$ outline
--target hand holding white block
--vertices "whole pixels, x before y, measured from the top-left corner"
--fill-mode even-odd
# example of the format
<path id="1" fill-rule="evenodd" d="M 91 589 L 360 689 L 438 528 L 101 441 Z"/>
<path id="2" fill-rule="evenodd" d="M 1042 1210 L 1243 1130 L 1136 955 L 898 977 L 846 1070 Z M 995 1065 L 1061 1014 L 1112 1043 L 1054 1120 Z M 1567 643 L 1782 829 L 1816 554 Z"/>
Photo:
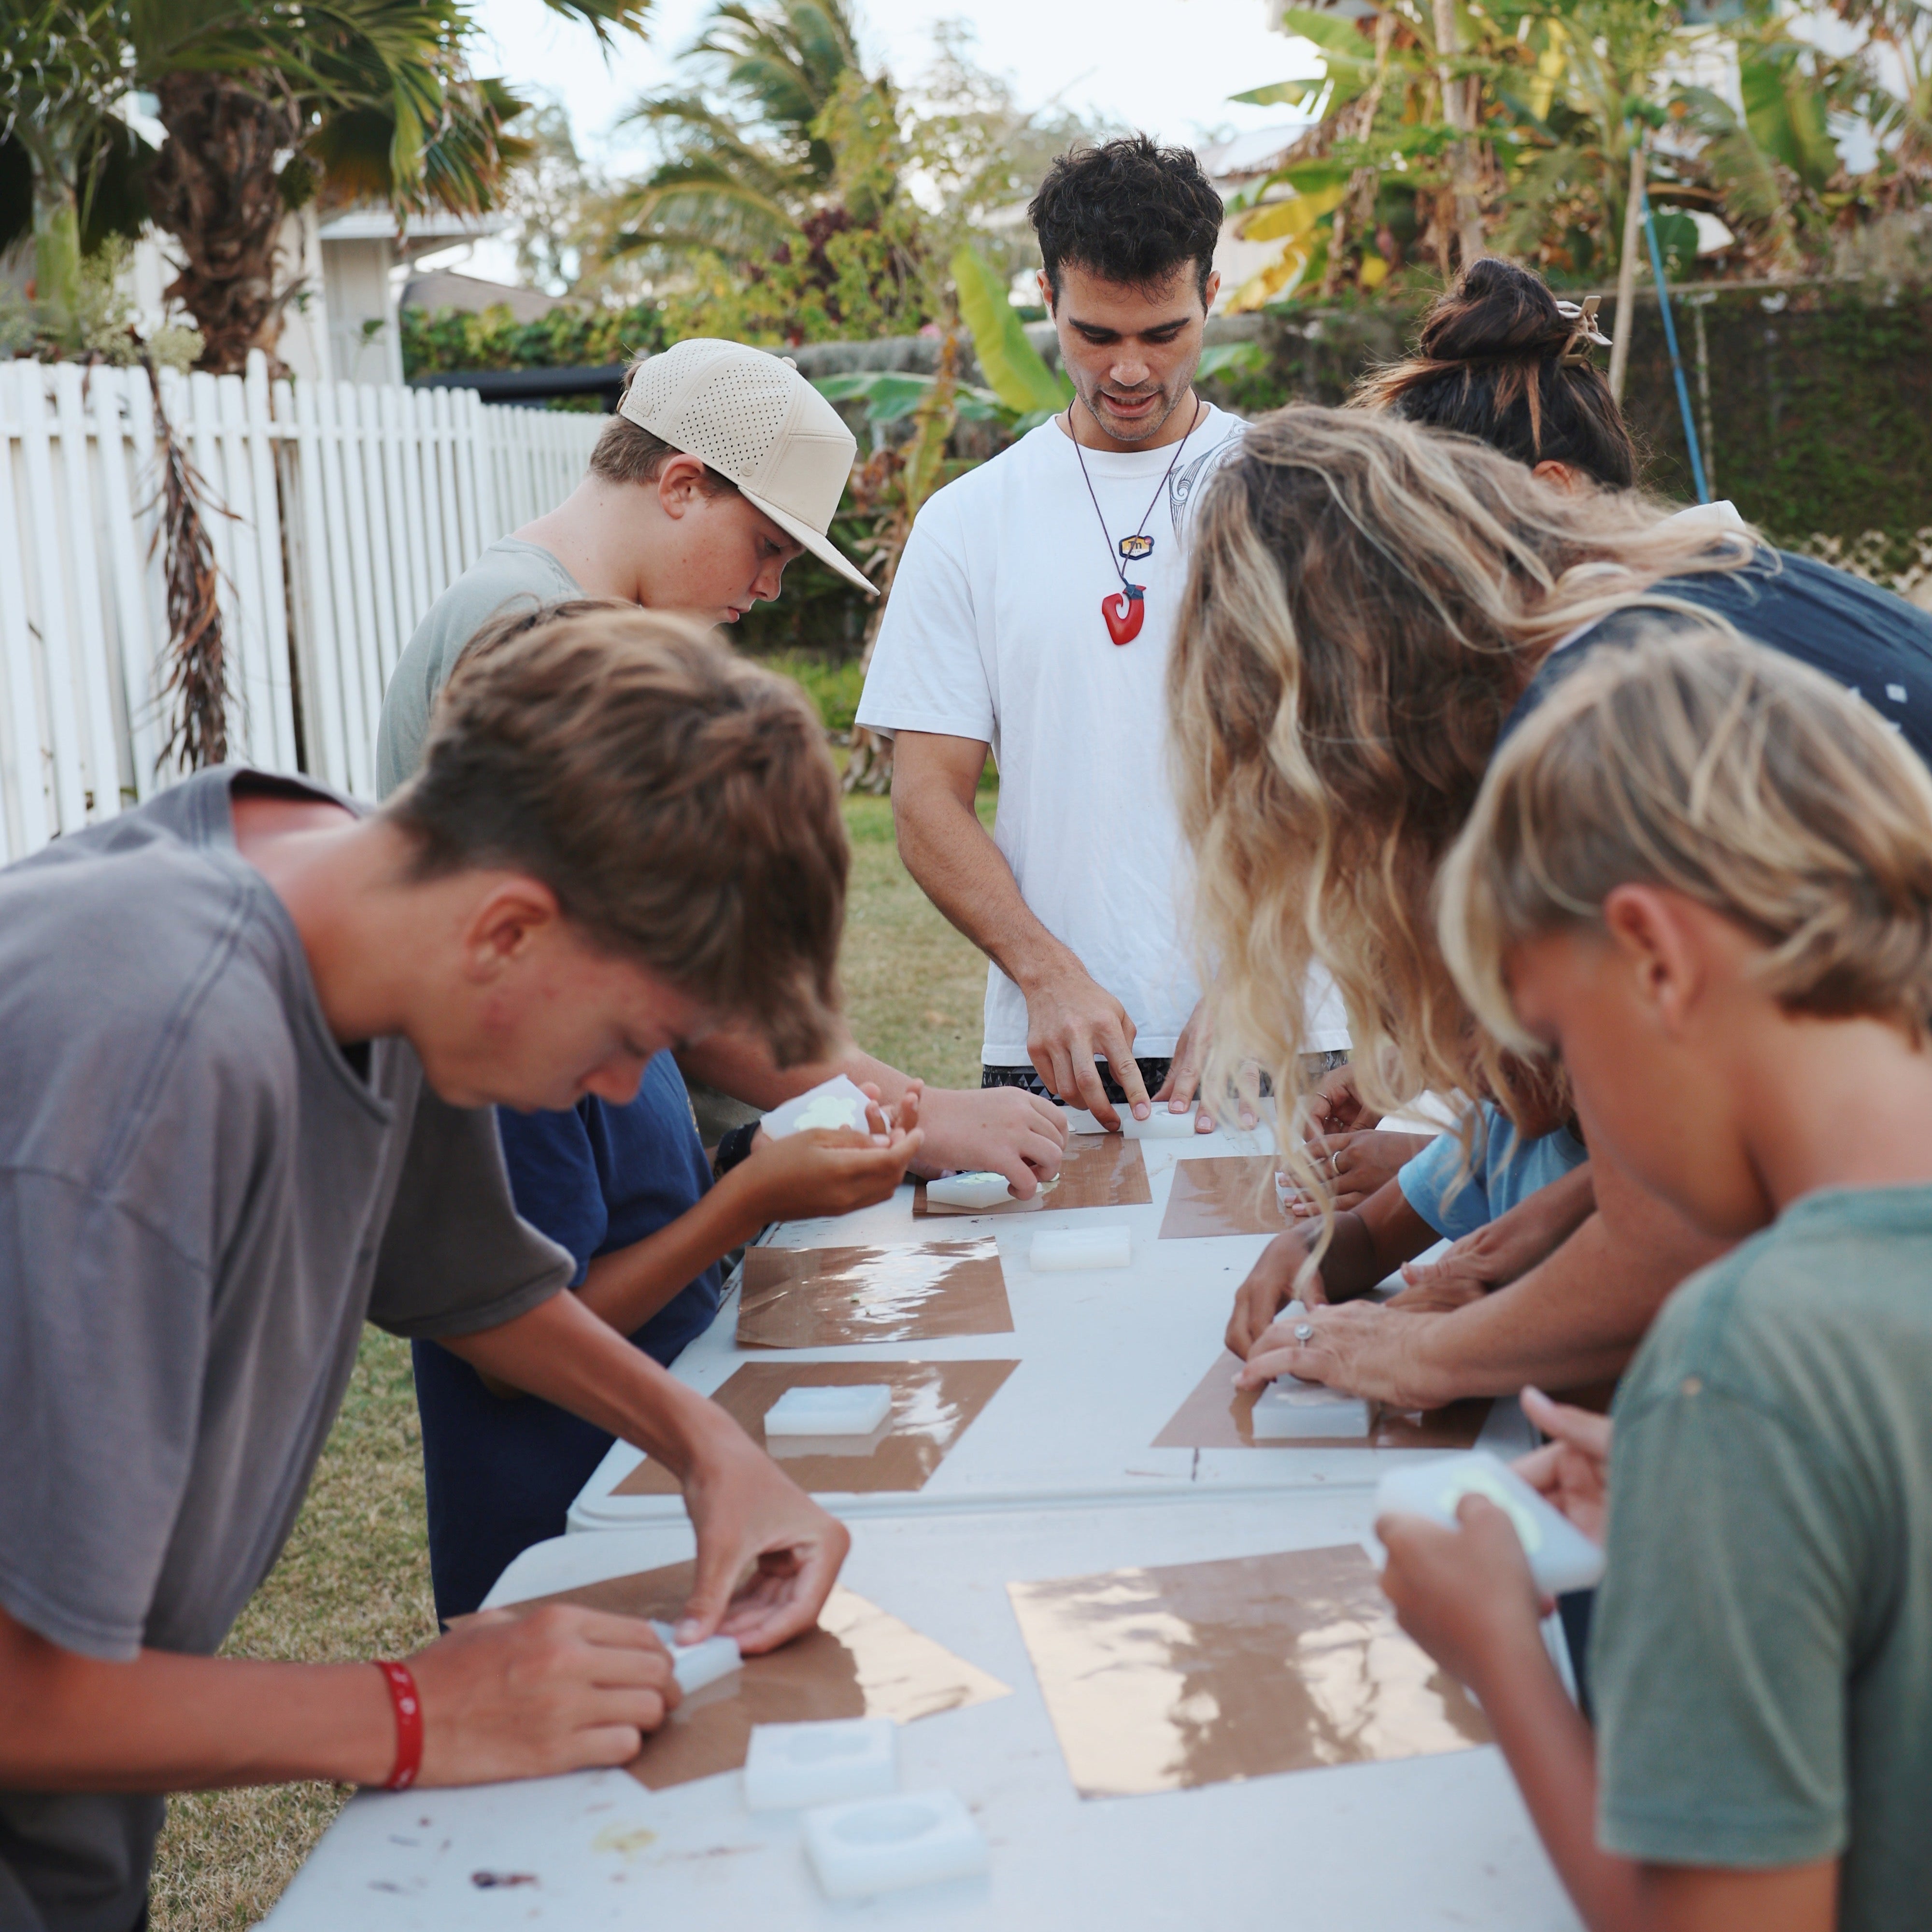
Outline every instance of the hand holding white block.
<path id="1" fill-rule="evenodd" d="M 1031 1265 L 1036 1272 L 1127 1268 L 1132 1262 L 1131 1231 L 1122 1226 L 1053 1230 L 1034 1235 L 1030 1248 Z"/>
<path id="2" fill-rule="evenodd" d="M 864 1897 L 887 1890 L 984 1873 L 989 1858 L 985 1838 L 962 1800 L 951 1791 L 939 1790 L 866 1800 L 808 1811 L 803 1819 L 806 1852 L 824 1890 L 833 1900 Z"/>
<path id="3" fill-rule="evenodd" d="M 808 1130 L 850 1128 L 861 1132 L 867 1131 L 868 1100 L 862 1090 L 842 1073 L 788 1100 L 764 1116 L 760 1123 L 765 1132 L 773 1139 Z"/>
<path id="4" fill-rule="evenodd" d="M 1369 1402 L 1323 1386 L 1282 1376 L 1268 1384 L 1256 1399 L 1251 1422 L 1252 1434 L 1258 1440 L 1276 1440 L 1308 1437 L 1360 1441 L 1370 1436 L 1372 1418 Z"/>
<path id="5" fill-rule="evenodd" d="M 1604 1568 L 1604 1551 L 1506 1465 L 1489 1452 L 1480 1450 L 1442 1457 L 1385 1474 L 1378 1488 L 1377 1513 L 1416 1513 L 1450 1528 L 1456 1526 L 1456 1508 L 1465 1496 L 1484 1496 L 1504 1510 L 1518 1532 L 1538 1588 L 1551 1596 L 1594 1586 L 1600 1579 Z"/>
<path id="6" fill-rule="evenodd" d="M 796 1386 L 786 1390 L 766 1412 L 764 1425 L 766 1437 L 868 1436 L 888 1419 L 892 1407 L 892 1389 L 884 1384 Z"/>
<path id="7" fill-rule="evenodd" d="M 889 1793 L 897 1789 L 896 1725 L 890 1718 L 869 1718 L 754 1726 L 743 1772 L 747 1807 L 754 1811 L 817 1806 Z"/>
<path id="8" fill-rule="evenodd" d="M 671 1655 L 675 1678 L 681 1691 L 687 1696 L 741 1669 L 742 1659 L 736 1640 L 718 1635 L 692 1646 L 679 1646 L 674 1640 L 672 1624 L 652 1619 L 651 1626 Z"/>

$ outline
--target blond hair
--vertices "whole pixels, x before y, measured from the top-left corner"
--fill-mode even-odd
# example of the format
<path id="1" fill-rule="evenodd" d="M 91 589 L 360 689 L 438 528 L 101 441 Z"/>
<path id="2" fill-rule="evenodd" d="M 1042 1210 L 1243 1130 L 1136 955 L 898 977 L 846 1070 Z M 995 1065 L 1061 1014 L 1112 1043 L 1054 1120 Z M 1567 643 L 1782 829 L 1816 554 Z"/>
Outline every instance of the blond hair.
<path id="1" fill-rule="evenodd" d="M 587 602 L 494 625 L 466 650 L 438 700 L 419 772 L 385 809 L 416 846 L 421 876 L 500 866 L 538 878 L 593 944 L 644 967 L 717 1014 L 756 1026 L 784 1064 L 821 1056 L 838 1035 L 837 962 L 849 860 L 836 774 L 818 716 L 796 685 L 737 657 L 699 624 L 669 614 Z"/>
<path id="2" fill-rule="evenodd" d="M 1567 634 L 1630 604 L 1648 602 L 1715 626 L 1708 613 L 1651 586 L 1676 574 L 1740 568 L 1754 554 L 1755 538 L 1684 527 L 1635 492 L 1567 495 L 1486 446 L 1380 415 L 1296 405 L 1257 421 L 1204 494 L 1168 672 L 1171 765 L 1181 822 L 1196 857 L 1195 932 L 1214 1025 L 1213 1092 L 1244 1055 L 1259 1059 L 1285 1099 L 1300 1090 L 1306 988 L 1318 962 L 1334 976 L 1348 1007 L 1359 1088 L 1384 1111 L 1430 1090 L 1510 1096 L 1508 1074 L 1486 1050 L 1437 950 L 1430 896 L 1439 862 L 1466 820 L 1504 722 L 1544 655 Z"/>
<path id="3" fill-rule="evenodd" d="M 1498 752 L 1442 874 L 1439 926 L 1443 954 L 1462 994 L 1486 1028 L 1520 1052 L 1538 1051 L 1514 1017 L 1503 970 L 1510 947 L 1540 933 L 1595 922 L 1610 892 L 1627 883 L 1666 887 L 1737 922 L 1764 946 L 1751 976 L 1786 1010 L 1832 1018 L 1870 1016 L 1899 1024 L 1916 1043 L 1932 1022 L 1932 776 L 1870 707 L 1808 667 L 1744 641 L 1674 636 L 1659 630 L 1582 664 Z"/>

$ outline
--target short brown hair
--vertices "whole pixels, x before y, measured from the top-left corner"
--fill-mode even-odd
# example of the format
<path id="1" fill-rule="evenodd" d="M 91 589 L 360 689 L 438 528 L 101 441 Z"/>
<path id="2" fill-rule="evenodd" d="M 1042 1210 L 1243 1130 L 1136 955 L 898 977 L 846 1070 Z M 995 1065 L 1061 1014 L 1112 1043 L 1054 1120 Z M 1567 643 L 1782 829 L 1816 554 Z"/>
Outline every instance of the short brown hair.
<path id="1" fill-rule="evenodd" d="M 419 772 L 386 809 L 418 848 L 420 876 L 500 866 L 527 873 L 554 892 L 564 914 L 602 948 L 636 962 L 719 1015 L 754 1024 L 784 1064 L 820 1056 L 838 1033 L 836 966 L 849 862 L 836 777 L 818 717 L 796 686 L 742 659 L 691 620 L 624 605 L 580 604 L 493 626 L 466 650 L 437 703 Z"/>
<path id="2" fill-rule="evenodd" d="M 1865 1016 L 1896 1024 L 1917 1043 L 1932 1022 L 1932 780 L 1920 761 L 1871 707 L 1808 667 L 1748 640 L 1659 629 L 1625 649 L 1599 648 L 1499 750 L 1441 878 L 1440 927 L 1444 954 L 1465 998 L 1491 1033 L 1521 1051 L 1538 1051 L 1515 1021 L 1503 973 L 1509 948 L 1541 932 L 1596 922 L 1610 892 L 1625 883 L 1660 886 L 1684 894 L 1739 924 L 1765 947 L 1753 976 L 1785 1010 L 1834 1019 Z"/>
<path id="3" fill-rule="evenodd" d="M 590 472 L 608 481 L 620 483 L 650 483 L 656 482 L 666 462 L 682 452 L 620 413 L 614 413 L 602 429 L 589 460 Z M 700 484 L 712 496 L 737 493 L 737 484 L 706 464 Z M 626 370 L 621 396 L 626 394 L 646 358 L 634 359 Z"/>

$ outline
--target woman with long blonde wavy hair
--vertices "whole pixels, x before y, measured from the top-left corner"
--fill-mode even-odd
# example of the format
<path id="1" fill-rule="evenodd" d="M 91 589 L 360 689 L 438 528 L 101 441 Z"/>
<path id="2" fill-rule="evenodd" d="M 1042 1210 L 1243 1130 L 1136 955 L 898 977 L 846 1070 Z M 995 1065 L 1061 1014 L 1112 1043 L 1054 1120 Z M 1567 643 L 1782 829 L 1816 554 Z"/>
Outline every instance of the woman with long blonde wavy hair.
<path id="1" fill-rule="evenodd" d="M 1846 574 L 1771 550 L 1750 531 L 1684 520 L 1634 491 L 1559 490 L 1484 444 L 1375 413 L 1294 405 L 1256 422 L 1202 500 L 1192 568 L 1169 662 L 1170 760 L 1180 820 L 1196 857 L 1195 934 L 1211 1006 L 1214 1090 L 1248 1056 L 1270 1071 L 1284 1105 L 1298 1093 L 1304 985 L 1318 964 L 1331 975 L 1348 1004 L 1358 1091 L 1378 1112 L 1432 1091 L 1492 1096 L 1520 1116 L 1526 1102 L 1508 1064 L 1467 1012 L 1436 942 L 1432 899 L 1436 868 L 1468 818 L 1489 759 L 1513 713 L 1588 652 L 1660 622 L 1738 632 L 1808 662 L 1879 703 L 1924 755 L 1932 750 L 1932 619 Z M 1385 1375 L 1336 1336 L 1373 1327 L 1372 1310 L 1334 1310 L 1292 1360 L 1295 1370 L 1378 1395 L 1472 1393 L 1472 1378 L 1511 1389 L 1535 1374 L 1600 1373 L 1628 1351 L 1682 1267 L 1660 1285 L 1638 1266 L 1622 1310 L 1606 1308 L 1587 1350 L 1570 1350 L 1560 1319 L 1527 1353 L 1504 1335 L 1458 1356 L 1455 1375 Z M 1468 1320 L 1458 1335 L 1508 1324 L 1506 1289 L 1452 1316 L 1396 1316 L 1403 1324 Z"/>

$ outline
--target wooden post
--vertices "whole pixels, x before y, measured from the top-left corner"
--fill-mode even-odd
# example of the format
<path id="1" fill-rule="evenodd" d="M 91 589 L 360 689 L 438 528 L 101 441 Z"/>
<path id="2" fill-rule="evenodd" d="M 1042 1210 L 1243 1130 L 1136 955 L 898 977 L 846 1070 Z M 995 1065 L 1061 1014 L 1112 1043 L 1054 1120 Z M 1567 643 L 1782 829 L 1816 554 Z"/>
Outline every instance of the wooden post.
<path id="1" fill-rule="evenodd" d="M 1433 0 L 1438 81 L 1445 120 L 1460 136 L 1451 151 L 1451 173 L 1461 268 L 1465 270 L 1486 253 L 1476 174 L 1475 117 L 1467 82 L 1453 77 L 1450 62 L 1460 49 L 1454 0 Z"/>
<path id="2" fill-rule="evenodd" d="M 1619 262 L 1614 334 L 1608 380 L 1613 399 L 1621 405 L 1634 323 L 1634 291 L 1642 227 L 1642 212 L 1646 176 L 1645 130 L 1640 126 L 1633 130 L 1622 250 Z"/>

